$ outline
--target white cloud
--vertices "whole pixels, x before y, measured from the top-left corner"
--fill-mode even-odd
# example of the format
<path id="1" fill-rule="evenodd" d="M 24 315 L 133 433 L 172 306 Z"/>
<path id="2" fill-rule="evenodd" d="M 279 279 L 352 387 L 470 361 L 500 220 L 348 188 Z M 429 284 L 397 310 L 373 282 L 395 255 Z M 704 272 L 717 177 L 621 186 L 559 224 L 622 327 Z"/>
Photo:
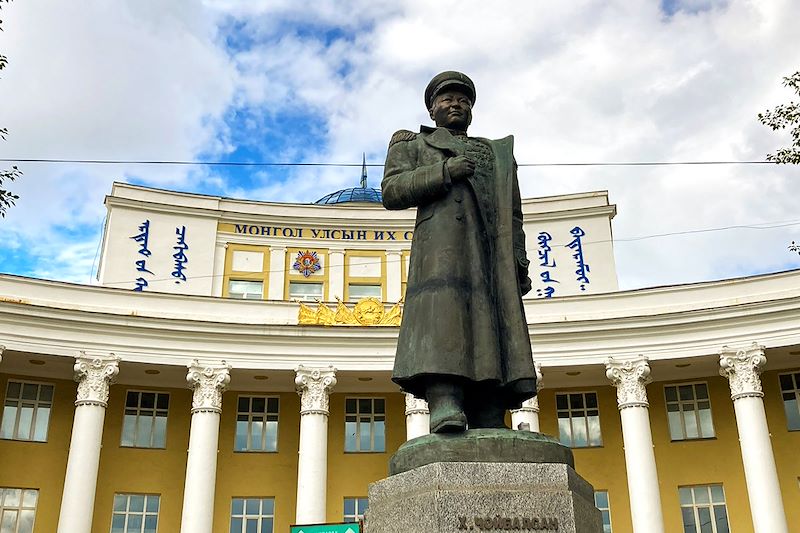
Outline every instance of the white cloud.
<path id="1" fill-rule="evenodd" d="M 31 0 L 12 4 L 6 8 L 2 46 L 11 61 L 0 86 L 4 112 L 2 122 L 10 131 L 9 140 L 0 147 L 7 156 L 26 158 L 130 159 L 191 159 L 199 150 L 214 151 L 222 130 L 220 118 L 232 98 L 236 74 L 217 42 L 215 18 L 193 8 L 193 2 L 105 2 L 90 0 L 76 5 L 48 0 Z M 188 170 L 178 167 L 82 166 L 78 167 L 23 164 L 25 176 L 13 187 L 22 197 L 7 219 L 11 229 L 30 235 L 46 231 L 51 225 L 93 222 L 103 215 L 102 199 L 112 180 L 137 175 L 156 185 L 181 186 L 186 179 Z"/>
<path id="2" fill-rule="evenodd" d="M 105 4 L 92 0 L 79 10 L 54 2 L 30 0 L 9 7 L 3 46 L 12 62 L 0 89 L 11 137 L 2 151 L 21 155 L 189 159 L 199 154 L 233 151 L 235 134 L 221 121 L 229 108 L 257 108 L 264 114 L 309 112 L 319 119 L 328 144 L 317 148 L 299 141 L 280 155 L 317 161 L 358 162 L 364 150 L 371 162 L 381 161 L 391 132 L 429 122 L 420 95 L 431 76 L 442 69 L 461 69 L 475 79 L 478 89 L 473 134 L 494 137 L 515 133 L 518 162 L 718 160 L 761 159 L 787 139 L 756 123 L 755 114 L 792 96 L 780 86 L 781 77 L 798 69 L 800 3 L 790 0 L 685 1 L 671 18 L 649 0 L 588 0 L 554 3 L 436 1 L 314 3 L 232 1 L 206 3 L 204 10 L 189 2 Z M 613 226 L 616 238 L 797 218 L 798 167 L 706 166 L 701 167 L 526 168 L 520 171 L 522 193 L 528 197 L 607 188 L 620 211 Z M 800 225 L 782 228 L 715 232 L 617 243 L 617 265 L 623 287 L 693 281 L 800 266 L 800 260 L 785 247 L 800 234 Z M 155 184 L 192 190 L 185 168 L 54 168 L 29 165 L 19 186 L 22 199 L 9 218 L 12 229 L 29 233 L 71 221 L 99 224 L 111 179 L 137 174 Z M 286 179 L 278 183 L 254 171 L 255 187 L 229 182 L 213 172 L 196 172 L 190 178 L 219 185 L 228 195 L 283 201 L 309 201 L 358 181 L 358 169 L 305 168 L 286 172 Z M 236 28 L 243 45 L 233 57 L 226 56 L 218 28 Z M 370 183 L 377 186 L 379 170 L 370 168 Z M 256 116 L 250 127 L 263 127 Z"/>
<path id="3" fill-rule="evenodd" d="M 800 67 L 793 52 L 800 44 L 793 22 L 800 14 L 800 5 L 780 0 L 758 2 L 734 1 L 705 6 L 684 4 L 682 13 L 668 19 L 654 2 L 594 2 L 550 4 L 542 9 L 519 3 L 405 2 L 402 15 L 378 21 L 370 34 L 335 55 L 313 43 L 298 43 L 300 64 L 313 66 L 314 83 L 286 68 L 269 81 L 291 88 L 306 87 L 304 102 L 325 107 L 330 125 L 329 144 L 318 159 L 355 161 L 359 148 L 380 156 L 392 131 L 428 122 L 420 97 L 427 80 L 438 71 L 453 68 L 468 72 L 478 86 L 473 133 L 499 137 L 513 131 L 517 140 L 516 156 L 520 162 L 600 161 L 758 160 L 784 140 L 756 122 L 755 113 L 791 96 L 780 90 L 780 78 Z M 800 190 L 797 168 L 706 166 L 701 167 L 522 169 L 522 193 L 535 196 L 607 188 L 620 213 L 614 224 L 618 237 L 794 219 Z M 800 266 L 786 249 L 790 236 L 800 234 L 800 226 L 762 230 L 734 230 L 621 243 L 616 246 L 621 284 L 628 287 L 709 279 Z M 344 87 L 335 70 L 349 55 L 358 57 L 357 82 Z M 280 195 L 293 190 L 293 198 L 310 189 L 301 177 L 265 190 Z M 354 176 L 339 171 L 340 187 L 354 183 Z"/>

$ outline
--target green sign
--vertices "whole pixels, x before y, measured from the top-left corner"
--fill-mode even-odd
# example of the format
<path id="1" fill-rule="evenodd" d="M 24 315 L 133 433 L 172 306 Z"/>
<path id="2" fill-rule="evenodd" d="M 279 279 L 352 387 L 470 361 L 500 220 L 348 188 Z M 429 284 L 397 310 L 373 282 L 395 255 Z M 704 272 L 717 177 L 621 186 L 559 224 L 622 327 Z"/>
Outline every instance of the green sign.
<path id="1" fill-rule="evenodd" d="M 290 526 L 290 533 L 361 533 L 360 523 L 335 523 L 331 524 L 299 525 Z"/>

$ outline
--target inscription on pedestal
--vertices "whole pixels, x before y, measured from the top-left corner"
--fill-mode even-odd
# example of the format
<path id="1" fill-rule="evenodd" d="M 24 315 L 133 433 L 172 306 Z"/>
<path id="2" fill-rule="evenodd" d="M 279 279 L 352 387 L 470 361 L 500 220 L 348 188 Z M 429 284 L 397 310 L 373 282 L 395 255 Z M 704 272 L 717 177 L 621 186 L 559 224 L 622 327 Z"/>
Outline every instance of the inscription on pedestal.
<path id="1" fill-rule="evenodd" d="M 602 516 L 594 504 L 594 489 L 567 464 L 563 463 L 485 462 L 453 462 L 432 463 L 411 469 L 371 484 L 369 490 L 369 506 L 365 515 L 365 533 L 408 533 L 418 531 L 428 533 L 603 533 Z M 491 438 L 492 433 L 479 433 L 473 441 Z"/>
<path id="2" fill-rule="evenodd" d="M 458 530 L 496 531 L 558 531 L 558 522 L 557 518 L 547 517 L 512 517 L 496 515 L 494 516 L 476 516 L 471 518 L 466 516 L 458 516 Z"/>

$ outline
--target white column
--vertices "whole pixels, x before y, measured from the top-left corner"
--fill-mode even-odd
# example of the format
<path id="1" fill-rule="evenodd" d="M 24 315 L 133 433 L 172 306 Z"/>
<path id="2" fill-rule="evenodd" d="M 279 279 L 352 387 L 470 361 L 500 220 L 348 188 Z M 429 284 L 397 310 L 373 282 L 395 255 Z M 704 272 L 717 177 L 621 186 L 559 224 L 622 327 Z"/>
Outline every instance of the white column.
<path id="1" fill-rule="evenodd" d="M 539 408 L 538 393 L 542 387 L 542 380 L 541 363 L 536 362 L 534 363 L 537 382 L 536 384 L 537 394 L 538 395 L 523 402 L 521 408 L 511 410 L 512 429 L 517 430 L 525 430 L 535 432 L 540 432 L 539 415 L 540 410 Z"/>
<path id="2" fill-rule="evenodd" d="M 766 362 L 763 346 L 753 343 L 750 347 L 734 350 L 724 346 L 720 352 L 720 374 L 728 379 L 733 400 L 753 524 L 755 533 L 788 533 L 787 523 L 765 414 L 761 381 L 759 376 L 762 368 Z"/>
<path id="3" fill-rule="evenodd" d="M 202 364 L 195 359 L 188 367 L 187 381 L 193 392 L 190 433 L 181 524 L 181 533 L 212 533 L 214 498 L 216 478 L 219 424 L 222 406 L 222 394 L 230 381 L 230 366 L 224 361 L 212 364 Z"/>
<path id="4" fill-rule="evenodd" d="M 301 398 L 301 408 L 297 492 L 296 524 L 313 524 L 326 522 L 327 452 L 329 404 L 329 394 L 337 382 L 335 375 L 336 371 L 333 367 L 321 368 L 308 368 L 301 365 L 296 368 L 296 389 Z"/>
<path id="5" fill-rule="evenodd" d="M 647 357 L 641 356 L 625 360 L 606 359 L 606 376 L 617 389 L 617 396 L 622 424 L 624 449 L 633 528 L 634 533 L 663 533 L 664 529 L 659 487 L 649 417 L 649 405 L 646 393 L 646 385 L 651 382 L 649 361 Z"/>
<path id="6" fill-rule="evenodd" d="M 88 356 L 82 351 L 77 357 L 74 366 L 74 379 L 78 382 L 77 397 L 65 479 L 57 529 L 58 533 L 89 533 L 91 532 L 105 412 L 109 395 L 109 389 L 118 374 L 120 358 L 112 354 L 105 356 Z"/>
<path id="7" fill-rule="evenodd" d="M 325 266 L 328 270 L 329 284 L 328 300 L 332 300 L 337 297 L 344 299 L 344 262 L 345 250 L 332 248 L 328 250 L 328 265 Z"/>
<path id="8" fill-rule="evenodd" d="M 428 403 L 423 399 L 417 398 L 411 394 L 405 392 L 405 412 L 406 420 L 407 440 L 426 435 L 430 433 L 430 417 Z"/>
<path id="9" fill-rule="evenodd" d="M 387 285 L 386 296 L 386 302 L 395 303 L 399 301 L 401 297 L 402 269 L 402 259 L 400 251 L 386 250 L 386 281 Z"/>
<path id="10" fill-rule="evenodd" d="M 284 295 L 286 271 L 286 255 L 287 249 L 284 247 L 270 247 L 270 253 L 269 270 L 267 299 L 280 301 L 284 299 Z"/>
<path id="11" fill-rule="evenodd" d="M 0 346 L 0 364 L 2 361 L 2 356 L 5 350 L 5 346 L 1 345 Z"/>

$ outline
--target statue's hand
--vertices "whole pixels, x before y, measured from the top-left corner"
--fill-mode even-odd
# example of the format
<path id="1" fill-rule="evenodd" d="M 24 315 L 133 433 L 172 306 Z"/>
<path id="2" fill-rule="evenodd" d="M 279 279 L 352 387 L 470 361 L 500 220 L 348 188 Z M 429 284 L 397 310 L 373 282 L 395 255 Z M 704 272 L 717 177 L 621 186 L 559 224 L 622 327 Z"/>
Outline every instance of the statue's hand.
<path id="1" fill-rule="evenodd" d="M 452 180 L 457 181 L 467 178 L 473 175 L 475 170 L 475 162 L 464 155 L 450 158 L 446 162 L 446 166 Z"/>

